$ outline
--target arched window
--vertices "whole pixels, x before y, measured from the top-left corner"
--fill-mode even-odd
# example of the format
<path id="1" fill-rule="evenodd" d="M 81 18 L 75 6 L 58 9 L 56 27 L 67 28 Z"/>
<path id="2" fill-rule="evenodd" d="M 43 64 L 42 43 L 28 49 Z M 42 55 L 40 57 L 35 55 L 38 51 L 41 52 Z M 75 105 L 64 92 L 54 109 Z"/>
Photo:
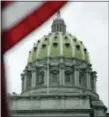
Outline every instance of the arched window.
<path id="1" fill-rule="evenodd" d="M 85 54 L 87 51 L 87 49 L 85 47 L 84 50 Z"/>
<path id="2" fill-rule="evenodd" d="M 94 76 L 92 72 L 91 74 L 91 80 L 90 78 L 91 82 L 91 89 L 94 90 L 95 89 L 94 84 Z"/>
<path id="3" fill-rule="evenodd" d="M 59 82 L 58 83 L 59 79 L 58 81 L 59 73 L 57 70 L 52 70 L 54 71 L 51 71 L 50 83 L 53 84 L 58 84 Z"/>
<path id="4" fill-rule="evenodd" d="M 71 75 L 70 71 L 65 71 L 65 83 L 71 83 Z"/>
<path id="5" fill-rule="evenodd" d="M 44 72 L 39 72 L 36 82 L 38 84 L 43 84 L 44 82 Z"/>
<path id="6" fill-rule="evenodd" d="M 79 75 L 79 83 L 81 86 L 82 82 L 82 72 L 80 70 Z"/>
<path id="7" fill-rule="evenodd" d="M 54 47 L 57 47 L 58 45 L 57 41 L 56 43 L 55 41 L 53 44 Z"/>
<path id="8" fill-rule="evenodd" d="M 91 81 L 91 89 L 94 90 L 94 78 L 92 76 Z"/>
<path id="9" fill-rule="evenodd" d="M 67 48 L 70 47 L 70 43 L 65 43 L 65 45 Z"/>
<path id="10" fill-rule="evenodd" d="M 49 38 L 45 37 L 45 41 L 49 40 L 47 39 Z"/>
<path id="11" fill-rule="evenodd" d="M 42 44 L 42 47 L 45 48 L 46 46 L 46 44 Z"/>
<path id="12" fill-rule="evenodd" d="M 83 84 L 82 82 L 84 88 L 87 88 L 87 80 L 86 73 L 84 71 L 83 78 L 83 82 L 82 80 Z"/>
<path id="13" fill-rule="evenodd" d="M 79 77 L 79 82 L 80 86 L 86 88 L 87 86 L 86 74 L 85 70 L 80 70 Z"/>
<path id="14" fill-rule="evenodd" d="M 26 79 L 27 81 L 26 86 L 27 84 L 27 89 L 30 89 L 31 87 L 32 79 L 32 75 L 31 71 L 28 71 L 27 74 L 27 79 Z"/>
<path id="15" fill-rule="evenodd" d="M 80 45 L 76 45 L 77 50 L 80 50 Z"/>
<path id="16" fill-rule="evenodd" d="M 54 40 L 58 39 L 58 36 L 53 37 L 56 39 Z"/>
<path id="17" fill-rule="evenodd" d="M 78 41 L 76 39 L 76 38 L 73 38 L 74 42 Z"/>

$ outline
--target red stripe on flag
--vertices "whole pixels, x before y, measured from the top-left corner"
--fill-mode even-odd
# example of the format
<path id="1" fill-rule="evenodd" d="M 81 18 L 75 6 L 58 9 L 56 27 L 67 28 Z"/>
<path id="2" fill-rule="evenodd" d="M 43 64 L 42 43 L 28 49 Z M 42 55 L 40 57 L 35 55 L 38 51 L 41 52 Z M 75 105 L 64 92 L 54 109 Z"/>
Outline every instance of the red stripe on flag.
<path id="1" fill-rule="evenodd" d="M 4 8 L 8 6 L 8 5 L 12 5 L 10 4 L 14 2 L 12 1 L 1 1 L 1 8 Z"/>
<path id="2" fill-rule="evenodd" d="M 2 55 L 1 62 L 1 90 L 2 88 L 1 93 L 1 117 L 11 117 L 9 116 L 8 105 L 7 99 L 6 86 L 5 73 L 4 63 L 3 58 L 3 57 Z"/>
<path id="3" fill-rule="evenodd" d="M 1 100 L 2 104 L 2 111 L 1 116 L 4 117 L 9 117 L 8 109 L 7 106 L 6 93 L 5 76 L 3 61 L 3 53 L 7 51 L 15 45 L 20 41 L 22 40 L 22 38 L 26 36 L 30 33 L 35 29 L 37 28 L 45 21 L 56 12 L 67 2 L 65 1 L 55 2 L 51 1 L 53 2 L 46 2 L 42 7 L 37 10 L 32 14 L 27 17 L 22 21 L 14 27 L 8 31 L 2 33 L 2 45 L 1 43 L 2 49 L 2 67 L 1 71 L 2 75 L 1 79 L 2 83 L 2 96 Z M 6 6 L 10 4 L 11 3 L 6 3 L 8 4 L 4 6 Z"/>
<path id="4" fill-rule="evenodd" d="M 2 33 L 2 43 L 3 41 L 2 47 L 2 51 L 3 53 L 10 49 L 11 48 L 20 41 L 26 36 L 30 33 L 35 29 L 36 29 L 42 24 L 56 12 L 64 5 L 66 5 L 64 4 L 68 1 L 48 1 L 44 3 L 40 8 L 36 10 L 31 14 L 25 18 L 18 24 L 11 29 Z"/>

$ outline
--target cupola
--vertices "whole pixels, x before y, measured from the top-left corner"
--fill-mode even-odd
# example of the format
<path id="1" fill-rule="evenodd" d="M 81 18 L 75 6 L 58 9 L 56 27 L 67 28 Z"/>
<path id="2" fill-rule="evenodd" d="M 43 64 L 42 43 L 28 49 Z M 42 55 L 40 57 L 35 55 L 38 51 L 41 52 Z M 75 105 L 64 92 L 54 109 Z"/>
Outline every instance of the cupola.
<path id="1" fill-rule="evenodd" d="M 65 33 L 66 31 L 66 26 L 64 20 L 61 18 L 60 13 L 59 11 L 57 14 L 57 16 L 54 20 L 52 26 L 52 32 L 61 32 Z"/>

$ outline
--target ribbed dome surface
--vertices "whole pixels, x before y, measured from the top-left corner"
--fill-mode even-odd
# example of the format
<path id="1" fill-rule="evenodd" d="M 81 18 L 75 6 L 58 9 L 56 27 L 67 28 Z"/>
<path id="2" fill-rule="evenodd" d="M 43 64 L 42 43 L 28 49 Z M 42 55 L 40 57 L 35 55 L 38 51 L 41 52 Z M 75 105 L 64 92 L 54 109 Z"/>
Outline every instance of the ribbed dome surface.
<path id="1" fill-rule="evenodd" d="M 48 57 L 59 57 L 72 58 L 85 61 L 88 63 L 90 63 L 89 56 L 87 50 L 84 45 L 82 41 L 79 41 L 76 37 L 71 35 L 71 34 L 64 32 L 66 33 L 62 32 L 57 31 L 59 32 L 53 32 L 47 35 L 40 39 L 35 43 L 33 48 L 32 49 L 29 54 L 28 61 L 28 63 L 31 63 L 37 60 L 38 59 L 42 59 Z"/>

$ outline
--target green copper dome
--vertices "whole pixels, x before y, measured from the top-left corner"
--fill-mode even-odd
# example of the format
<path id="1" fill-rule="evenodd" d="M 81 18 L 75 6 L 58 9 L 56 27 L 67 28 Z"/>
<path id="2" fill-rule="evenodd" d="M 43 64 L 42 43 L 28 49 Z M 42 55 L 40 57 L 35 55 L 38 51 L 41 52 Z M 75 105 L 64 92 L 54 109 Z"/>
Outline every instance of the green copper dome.
<path id="1" fill-rule="evenodd" d="M 73 36 L 70 34 L 66 32 L 66 26 L 63 19 L 59 17 L 61 16 L 60 15 L 58 12 L 58 15 L 56 19 L 54 20 L 52 25 L 52 29 L 51 33 L 38 40 L 34 45 L 34 46 L 30 52 L 29 51 L 28 63 L 31 63 L 39 59 L 42 59 L 48 57 L 59 57 L 72 58 L 80 60 L 83 60 L 87 62 L 88 63 L 90 63 L 89 56 L 87 50 L 84 45 L 82 41 L 78 40 L 75 36 Z"/>

